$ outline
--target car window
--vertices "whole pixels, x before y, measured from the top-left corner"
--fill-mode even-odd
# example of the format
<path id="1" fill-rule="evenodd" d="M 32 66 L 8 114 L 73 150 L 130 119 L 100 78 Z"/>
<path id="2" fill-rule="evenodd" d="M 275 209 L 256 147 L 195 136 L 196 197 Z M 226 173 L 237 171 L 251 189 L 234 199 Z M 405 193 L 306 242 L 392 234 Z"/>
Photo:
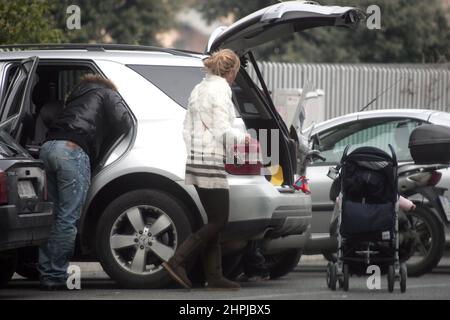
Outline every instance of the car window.
<path id="1" fill-rule="evenodd" d="M 410 132 L 423 122 L 413 119 L 396 119 L 378 119 L 362 120 L 336 127 L 318 135 L 314 141 L 313 148 L 321 150 L 322 155 L 326 158 L 326 163 L 336 163 L 340 161 L 344 150 L 347 145 L 351 145 L 351 150 L 363 146 L 372 146 L 382 149 L 390 154 L 389 143 L 393 146 L 399 161 L 412 161 L 408 146 Z"/>
<path id="2" fill-rule="evenodd" d="M 258 115 L 259 113 L 253 102 L 248 95 L 241 87 L 236 84 L 232 87 L 233 94 L 233 98 L 234 104 L 238 106 L 238 109 L 242 111 L 240 112 L 249 115 Z"/>
<path id="3" fill-rule="evenodd" d="M 128 67 L 135 71 L 156 86 L 171 98 L 186 109 L 188 105 L 188 100 L 191 92 L 196 85 L 201 82 L 205 75 L 202 67 L 169 66 L 145 65 L 128 65 Z"/>
<path id="4" fill-rule="evenodd" d="M 233 94 L 233 101 L 239 115 L 245 119 L 266 119 L 270 118 L 267 111 L 264 107 L 265 103 L 262 99 L 262 92 L 257 86 L 253 86 L 253 81 L 249 77 L 247 73 L 241 69 L 236 78 L 235 82 L 231 86 Z"/>
<path id="5" fill-rule="evenodd" d="M 57 100 L 65 101 L 67 97 L 70 93 L 80 81 L 80 80 L 84 75 L 90 73 L 94 73 L 90 68 L 80 67 L 80 69 L 63 69 L 58 72 L 58 85 Z"/>

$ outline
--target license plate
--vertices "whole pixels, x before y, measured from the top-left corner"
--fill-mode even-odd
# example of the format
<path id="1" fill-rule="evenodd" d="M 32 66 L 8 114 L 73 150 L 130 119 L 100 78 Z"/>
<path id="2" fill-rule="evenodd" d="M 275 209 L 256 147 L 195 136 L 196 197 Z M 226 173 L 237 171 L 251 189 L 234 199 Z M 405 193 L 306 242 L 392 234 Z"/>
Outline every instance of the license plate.
<path id="1" fill-rule="evenodd" d="M 18 192 L 19 196 L 21 199 L 25 199 L 36 198 L 37 196 L 33 186 L 32 182 L 27 180 L 23 180 L 18 182 Z"/>
<path id="2" fill-rule="evenodd" d="M 443 209 L 447 217 L 447 220 L 450 221 L 450 200 L 446 197 L 441 195 L 440 197 L 439 195 L 439 199 Z"/>

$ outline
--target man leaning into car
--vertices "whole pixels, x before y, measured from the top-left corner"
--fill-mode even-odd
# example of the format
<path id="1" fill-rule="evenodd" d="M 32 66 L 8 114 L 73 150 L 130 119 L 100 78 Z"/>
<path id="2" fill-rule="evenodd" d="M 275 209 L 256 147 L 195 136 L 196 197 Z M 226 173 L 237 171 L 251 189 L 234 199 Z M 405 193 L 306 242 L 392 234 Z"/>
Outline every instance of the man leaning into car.
<path id="1" fill-rule="evenodd" d="M 42 245 L 39 252 L 39 271 L 42 290 L 62 290 L 67 288 L 67 269 L 74 250 L 77 231 L 77 225 L 86 197 L 90 184 L 91 172 L 100 157 L 100 150 L 106 140 L 116 139 L 131 128 L 131 118 L 114 84 L 110 81 L 98 75 L 88 74 L 83 77 L 79 85 L 71 92 L 66 101 L 64 110 L 60 112 L 50 128 L 40 152 L 40 157 L 44 163 L 47 176 L 49 197 L 54 203 L 54 222 L 48 242 Z"/>

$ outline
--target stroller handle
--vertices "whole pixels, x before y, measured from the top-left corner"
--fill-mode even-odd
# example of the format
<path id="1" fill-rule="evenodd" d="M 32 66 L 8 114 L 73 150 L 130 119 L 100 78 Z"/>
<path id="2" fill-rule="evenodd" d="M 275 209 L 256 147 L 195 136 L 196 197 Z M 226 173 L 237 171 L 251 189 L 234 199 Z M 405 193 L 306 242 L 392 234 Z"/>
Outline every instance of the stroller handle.
<path id="1" fill-rule="evenodd" d="M 393 165 L 396 167 L 398 167 L 397 157 L 394 149 L 392 145 L 390 144 L 388 144 L 388 146 L 390 150 L 392 155 Z M 349 150 L 351 146 L 349 143 L 345 148 L 343 154 L 342 158 L 341 156 L 341 160 L 340 164 L 342 165 L 347 156 L 348 150 Z"/>
<path id="2" fill-rule="evenodd" d="M 348 150 L 349 150 L 351 146 L 349 143 L 345 148 L 343 154 L 341 158 L 341 165 L 342 165 L 347 156 Z"/>
<path id="3" fill-rule="evenodd" d="M 394 166 L 397 167 L 398 167 L 397 157 L 394 149 L 392 145 L 390 144 L 388 144 L 388 146 L 391 152 Z"/>

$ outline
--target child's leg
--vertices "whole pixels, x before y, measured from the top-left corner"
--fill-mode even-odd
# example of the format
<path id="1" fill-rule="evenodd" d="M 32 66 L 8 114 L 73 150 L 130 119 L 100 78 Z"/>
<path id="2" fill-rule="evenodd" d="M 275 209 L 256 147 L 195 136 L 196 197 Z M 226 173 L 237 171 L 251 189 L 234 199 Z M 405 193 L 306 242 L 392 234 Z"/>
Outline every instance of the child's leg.
<path id="1" fill-rule="evenodd" d="M 401 196 L 399 198 L 399 203 L 400 209 L 407 212 L 410 211 L 415 210 L 416 207 L 414 203 L 411 201 Z"/>

